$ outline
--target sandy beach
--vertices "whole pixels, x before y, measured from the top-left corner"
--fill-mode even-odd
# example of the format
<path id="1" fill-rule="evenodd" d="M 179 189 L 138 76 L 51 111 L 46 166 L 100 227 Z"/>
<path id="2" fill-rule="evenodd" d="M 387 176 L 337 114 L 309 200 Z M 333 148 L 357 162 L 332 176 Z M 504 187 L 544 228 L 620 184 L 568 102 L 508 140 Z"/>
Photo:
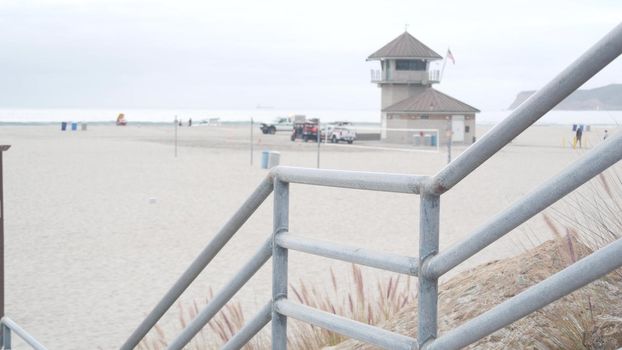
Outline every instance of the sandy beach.
<path id="1" fill-rule="evenodd" d="M 262 149 L 280 151 L 282 165 L 316 167 L 316 143 L 289 142 L 288 134 L 264 135 L 255 129 L 254 166 L 250 165 L 248 127 L 180 127 L 178 154 L 175 158 L 172 126 L 126 126 L 89 125 L 88 131 L 61 132 L 57 125 L 0 127 L 0 143 L 13 145 L 4 156 L 5 214 L 6 313 L 51 349 L 117 349 L 223 224 L 268 173 L 259 167 Z M 580 157 L 585 151 L 568 148 L 572 133 L 569 126 L 533 126 L 443 197 L 441 209 L 441 249 L 461 240 L 495 214 Z M 290 231 L 301 235 L 405 255 L 417 255 L 419 205 L 417 196 L 291 185 Z M 321 168 L 393 172 L 433 175 L 447 163 L 446 150 L 429 153 L 394 151 L 321 144 Z M 216 292 L 272 232 L 272 196 L 267 200 L 180 299 L 185 303 L 204 298 L 211 286 Z M 526 232 L 544 242 L 550 236 L 539 215 L 480 253 L 457 269 L 521 252 Z M 327 282 L 329 266 L 345 277 L 350 265 L 293 252 L 290 256 L 290 283 L 300 279 L 320 285 Z M 238 295 L 248 314 L 270 299 L 270 266 L 269 262 Z M 590 146 L 601 142 L 602 127 L 583 134 Z M 162 320 L 167 330 L 177 321 L 174 310 Z M 478 138 L 490 127 L 477 126 Z M 371 269 L 363 269 L 374 277 L 381 274 Z M 464 148 L 454 147 L 455 156 Z M 356 147 L 373 143 L 357 142 Z"/>

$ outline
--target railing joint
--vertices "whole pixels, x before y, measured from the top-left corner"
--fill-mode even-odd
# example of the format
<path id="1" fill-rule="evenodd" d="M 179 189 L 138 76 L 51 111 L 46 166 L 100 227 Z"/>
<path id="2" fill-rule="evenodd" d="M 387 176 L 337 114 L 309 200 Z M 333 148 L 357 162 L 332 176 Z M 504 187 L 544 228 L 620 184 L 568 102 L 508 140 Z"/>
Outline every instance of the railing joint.
<path id="1" fill-rule="evenodd" d="M 424 339 L 422 343 L 420 343 L 419 348 L 421 350 L 427 350 L 437 338 L 436 336 L 431 336 L 433 335 L 429 336 L 425 339 Z"/>
<path id="2" fill-rule="evenodd" d="M 421 260 L 418 272 L 419 278 L 433 279 L 437 279 L 438 277 L 430 269 L 430 263 L 434 257 L 438 256 L 438 252 L 434 252 L 433 254 L 430 254 Z"/>
<path id="3" fill-rule="evenodd" d="M 425 264 L 426 262 L 438 254 L 438 250 L 436 249 L 434 249 L 424 256 L 420 258 L 420 262 Z"/>
<path id="4" fill-rule="evenodd" d="M 280 227 L 276 229 L 274 233 L 275 236 L 283 233 L 288 233 L 289 231 L 288 232 L 288 227 Z"/>
<path id="5" fill-rule="evenodd" d="M 419 266 L 418 261 L 417 259 L 413 259 L 412 258 L 411 263 L 409 270 L 412 276 L 419 276 Z"/>
<path id="6" fill-rule="evenodd" d="M 287 299 L 287 294 L 285 293 L 280 293 L 274 296 L 273 304 L 283 299 Z"/>

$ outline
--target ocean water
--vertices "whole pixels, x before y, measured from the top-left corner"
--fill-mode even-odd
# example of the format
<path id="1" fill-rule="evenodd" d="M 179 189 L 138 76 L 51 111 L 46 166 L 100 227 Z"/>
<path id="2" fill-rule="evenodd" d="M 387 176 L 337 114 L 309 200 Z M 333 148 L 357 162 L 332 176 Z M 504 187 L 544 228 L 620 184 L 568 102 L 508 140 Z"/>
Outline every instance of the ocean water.
<path id="1" fill-rule="evenodd" d="M 324 122 L 343 120 L 355 122 L 376 123 L 380 122 L 380 112 L 376 110 L 292 110 L 270 109 L 230 110 L 189 109 L 120 109 L 0 109 L 0 123 L 52 123 L 64 121 L 83 122 L 110 122 L 115 121 L 119 113 L 124 113 L 128 122 L 155 123 L 163 123 L 172 122 L 177 117 L 185 122 L 190 118 L 197 124 L 212 118 L 219 118 L 221 122 L 245 122 L 253 118 L 255 122 L 271 121 L 277 117 L 298 114 L 302 114 L 308 117 L 319 118 Z M 558 125 L 577 124 L 606 125 L 622 125 L 622 111 L 551 111 L 539 120 L 537 124 L 554 124 Z M 477 124 L 496 124 L 512 112 L 504 109 L 504 111 L 483 111 L 477 115 Z"/>

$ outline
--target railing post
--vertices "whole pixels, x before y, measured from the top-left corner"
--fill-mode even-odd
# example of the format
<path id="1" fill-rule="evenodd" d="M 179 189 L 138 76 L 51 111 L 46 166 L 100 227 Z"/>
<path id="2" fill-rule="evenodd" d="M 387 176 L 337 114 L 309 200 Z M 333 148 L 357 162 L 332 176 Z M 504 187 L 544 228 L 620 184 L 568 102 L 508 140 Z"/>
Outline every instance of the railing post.
<path id="1" fill-rule="evenodd" d="M 418 308 L 418 332 L 417 339 L 420 349 L 427 342 L 435 339 L 437 335 L 437 312 L 438 290 L 438 278 L 428 278 L 422 270 L 426 261 L 438 253 L 439 245 L 439 226 L 440 196 L 427 193 L 421 194 L 420 209 L 420 228 L 419 251 L 419 272 L 418 276 L 419 285 Z"/>
<path id="2" fill-rule="evenodd" d="M 3 323 L 1 327 L 3 335 L 2 340 L 2 349 L 5 350 L 10 350 L 12 345 L 11 342 L 11 331 L 9 327 L 8 327 L 4 324 Z"/>
<path id="3" fill-rule="evenodd" d="M 317 131 L 317 167 L 319 170 L 320 166 L 320 153 L 321 135 L 321 123 L 319 119 L 318 118 Z"/>
<path id="4" fill-rule="evenodd" d="M 5 294 L 5 282 L 4 278 L 5 274 L 4 265 L 4 206 L 3 183 L 3 153 L 9 149 L 11 145 L 0 145 L 0 318 L 5 317 L 5 312 L 4 308 L 5 304 L 4 300 Z M 3 338 L 4 327 L 0 327 L 0 342 Z"/>
<path id="5" fill-rule="evenodd" d="M 274 201 L 273 224 L 273 255 L 272 259 L 273 263 L 272 300 L 273 304 L 272 319 L 271 323 L 272 329 L 272 350 L 287 350 L 287 317 L 276 312 L 275 307 L 277 301 L 287 297 L 288 285 L 288 250 L 280 247 L 276 242 L 276 236 L 287 233 L 288 229 L 289 213 L 289 183 L 282 181 L 275 177 L 274 182 Z"/>

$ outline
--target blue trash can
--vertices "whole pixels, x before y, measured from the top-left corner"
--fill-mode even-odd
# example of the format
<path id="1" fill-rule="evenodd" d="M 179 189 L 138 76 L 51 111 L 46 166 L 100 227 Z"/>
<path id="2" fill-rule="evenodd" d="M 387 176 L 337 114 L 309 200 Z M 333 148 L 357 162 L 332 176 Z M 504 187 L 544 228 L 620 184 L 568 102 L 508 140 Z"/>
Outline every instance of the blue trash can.
<path id="1" fill-rule="evenodd" d="M 437 135 L 433 134 L 431 137 L 431 146 L 437 146 Z"/>
<path id="2" fill-rule="evenodd" d="M 71 129 L 72 131 L 76 131 L 77 130 L 77 126 L 78 124 L 74 122 L 72 122 L 71 125 Z"/>
<path id="3" fill-rule="evenodd" d="M 67 122 L 61 122 L 61 131 L 65 131 L 67 127 Z"/>
<path id="4" fill-rule="evenodd" d="M 261 167 L 262 169 L 266 169 L 268 168 L 269 152 L 268 150 L 263 150 L 265 151 L 262 151 L 261 163 Z"/>

